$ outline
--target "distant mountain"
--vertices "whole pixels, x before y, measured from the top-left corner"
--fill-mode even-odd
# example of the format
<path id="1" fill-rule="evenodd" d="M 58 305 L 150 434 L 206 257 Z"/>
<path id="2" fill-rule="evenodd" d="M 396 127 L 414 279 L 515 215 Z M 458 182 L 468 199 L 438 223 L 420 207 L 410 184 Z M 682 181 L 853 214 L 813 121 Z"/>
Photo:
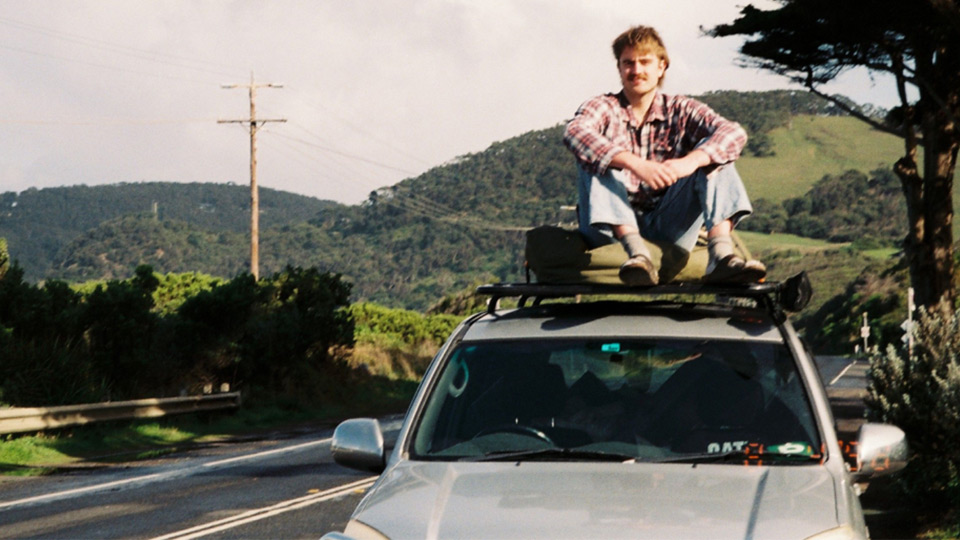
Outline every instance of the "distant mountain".
<path id="1" fill-rule="evenodd" d="M 541 224 L 572 223 L 576 195 L 574 163 L 561 141 L 562 125 L 520 135 L 375 192 L 362 204 L 349 206 L 263 189 L 261 197 L 261 275 L 279 271 L 286 265 L 310 266 L 341 273 L 353 284 L 355 298 L 421 310 L 448 294 L 485 280 L 523 280 L 523 230 Z M 32 279 L 53 278 L 76 280 L 129 277 L 137 264 L 149 263 L 159 272 L 195 271 L 227 277 L 246 271 L 248 210 L 246 186 L 156 183 L 35 190 L 0 195 L 0 237 L 7 237 L 11 253 Z M 804 196 L 816 182 L 824 181 L 817 191 L 831 197 L 830 182 L 843 182 L 846 170 L 873 171 L 885 157 L 888 167 L 898 156 L 892 137 L 872 130 L 823 101 L 803 92 L 780 91 L 755 93 L 715 92 L 700 97 L 725 115 L 742 123 L 758 143 L 737 163 L 751 193 L 763 193 L 761 208 L 776 217 L 755 230 L 801 227 L 814 218 L 842 224 L 843 207 L 820 209 L 793 202 L 781 208 L 783 201 Z M 880 244 L 897 237 L 898 231 L 884 229 Z M 858 216 L 856 223 L 870 225 L 872 216 Z M 889 147 L 891 154 L 879 156 L 876 149 Z M 870 178 L 857 178 L 865 186 L 872 186 Z M 836 231 L 817 231 L 829 239 Z"/>
<path id="2" fill-rule="evenodd" d="M 24 268 L 27 279 L 38 280 L 47 276 L 59 251 L 84 233 L 106 222 L 127 216 L 149 214 L 162 221 L 177 220 L 199 229 L 239 233 L 249 230 L 250 214 L 249 187 L 225 184 L 187 184 L 154 182 L 93 186 L 80 186 L 26 190 L 20 193 L 8 192 L 0 194 L 0 237 L 7 238 L 11 255 Z M 260 188 L 261 227 L 268 228 L 306 221 L 323 210 L 338 204 L 266 188 Z"/>

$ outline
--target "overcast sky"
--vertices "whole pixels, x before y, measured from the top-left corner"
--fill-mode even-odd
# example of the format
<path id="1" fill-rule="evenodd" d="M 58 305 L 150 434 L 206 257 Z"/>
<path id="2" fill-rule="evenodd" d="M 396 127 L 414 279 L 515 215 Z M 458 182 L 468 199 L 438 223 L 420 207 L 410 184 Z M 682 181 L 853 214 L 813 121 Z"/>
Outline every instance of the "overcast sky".
<path id="1" fill-rule="evenodd" d="M 67 185 L 154 181 L 249 183 L 249 134 L 243 125 L 217 122 L 250 117 L 246 88 L 224 89 L 222 84 L 280 84 L 284 87 L 257 90 L 257 117 L 288 120 L 284 123 L 267 123 L 258 134 L 259 185 L 351 204 L 364 200 L 371 191 L 523 133 L 553 126 L 570 117 L 582 101 L 595 94 L 620 89 L 610 46 L 615 36 L 633 24 L 649 24 L 659 29 L 671 55 L 665 91 L 693 95 L 712 90 L 763 90 L 789 87 L 784 79 L 736 66 L 738 40 L 701 37 L 699 27 L 734 21 L 744 0 L 220 0 L 0 0 L 0 145 L 0 192 Z M 888 84 L 873 83 L 867 76 L 850 76 L 828 89 L 865 103 L 888 107 L 895 103 Z"/>

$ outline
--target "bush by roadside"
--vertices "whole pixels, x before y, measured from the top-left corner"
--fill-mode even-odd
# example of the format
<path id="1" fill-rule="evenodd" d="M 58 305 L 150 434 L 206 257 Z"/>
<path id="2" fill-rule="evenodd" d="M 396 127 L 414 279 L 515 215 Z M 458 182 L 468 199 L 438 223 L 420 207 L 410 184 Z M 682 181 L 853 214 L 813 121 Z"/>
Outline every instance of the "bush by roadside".
<path id="1" fill-rule="evenodd" d="M 47 406 L 199 393 L 204 385 L 225 383 L 263 399 L 310 391 L 300 384 L 323 376 L 341 360 L 335 355 L 353 344 L 353 323 L 346 311 L 351 288 L 340 275 L 293 267 L 258 281 L 246 273 L 228 281 L 207 280 L 190 273 L 181 279 L 155 275 L 149 266 L 139 266 L 132 278 L 74 287 L 55 280 L 37 286 L 23 281 L 23 271 L 13 263 L 0 274 L 0 384 L 0 406 Z"/>
<path id="2" fill-rule="evenodd" d="M 424 315 L 414 311 L 384 307 L 377 304 L 362 302 L 351 305 L 348 310 L 355 324 L 355 344 L 347 359 L 348 364 L 351 368 L 370 375 L 382 376 L 392 380 L 419 380 L 439 348 L 463 317 L 457 315 L 441 314 Z"/>
<path id="3" fill-rule="evenodd" d="M 878 355 L 872 359 L 868 379 L 868 395 L 866 401 L 869 419 L 898 425 L 906 433 L 911 453 L 908 465 L 896 478 L 895 486 L 916 510 L 931 531 L 932 538 L 955 538 L 960 532 L 960 448 L 957 444 L 960 439 L 960 316 L 934 308 L 921 312 L 914 334 L 914 347 L 912 352 L 889 346 L 885 355 Z"/>

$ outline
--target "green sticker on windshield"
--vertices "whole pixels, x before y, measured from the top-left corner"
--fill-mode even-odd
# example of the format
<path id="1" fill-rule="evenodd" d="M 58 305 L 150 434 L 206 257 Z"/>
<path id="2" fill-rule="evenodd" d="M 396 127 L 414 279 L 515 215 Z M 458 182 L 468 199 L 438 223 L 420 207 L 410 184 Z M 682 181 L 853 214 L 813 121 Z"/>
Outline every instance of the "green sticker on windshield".
<path id="1" fill-rule="evenodd" d="M 604 343 L 601 347 L 602 352 L 619 353 L 620 351 L 620 343 Z"/>
<path id="2" fill-rule="evenodd" d="M 814 455 L 813 448 L 808 444 L 804 442 L 788 442 L 778 445 L 772 445 L 767 447 L 766 451 L 770 453 L 781 454 L 810 456 Z"/>

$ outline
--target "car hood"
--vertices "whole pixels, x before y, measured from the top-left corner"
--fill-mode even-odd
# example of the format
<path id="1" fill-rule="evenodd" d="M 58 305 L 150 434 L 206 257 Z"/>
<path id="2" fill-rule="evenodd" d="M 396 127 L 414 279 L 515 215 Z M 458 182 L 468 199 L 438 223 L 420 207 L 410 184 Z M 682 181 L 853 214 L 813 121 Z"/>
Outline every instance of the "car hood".
<path id="1" fill-rule="evenodd" d="M 550 462 L 495 463 L 437 462 L 401 462 L 388 469 L 352 516 L 391 538 L 607 538 L 803 538 L 838 526 L 836 492 L 832 475 L 822 466 L 747 467 L 742 465 Z"/>

